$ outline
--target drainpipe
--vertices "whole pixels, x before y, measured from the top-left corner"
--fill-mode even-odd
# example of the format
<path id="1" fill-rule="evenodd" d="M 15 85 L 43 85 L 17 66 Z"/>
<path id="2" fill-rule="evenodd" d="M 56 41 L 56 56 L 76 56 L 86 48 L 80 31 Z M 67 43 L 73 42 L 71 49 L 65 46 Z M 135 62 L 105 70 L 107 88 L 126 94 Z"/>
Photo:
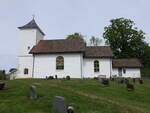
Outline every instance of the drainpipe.
<path id="1" fill-rule="evenodd" d="M 110 57 L 110 79 L 112 75 L 112 59 Z"/>
<path id="2" fill-rule="evenodd" d="M 34 78 L 34 71 L 35 59 L 35 55 L 33 53 L 33 61 L 32 74 L 32 78 Z"/>
<path id="3" fill-rule="evenodd" d="M 83 79 L 83 77 L 82 73 L 83 75 L 82 70 L 83 68 L 82 67 L 83 59 L 81 59 L 81 55 L 83 58 L 82 54 L 80 54 L 80 58 L 81 68 L 81 79 Z"/>

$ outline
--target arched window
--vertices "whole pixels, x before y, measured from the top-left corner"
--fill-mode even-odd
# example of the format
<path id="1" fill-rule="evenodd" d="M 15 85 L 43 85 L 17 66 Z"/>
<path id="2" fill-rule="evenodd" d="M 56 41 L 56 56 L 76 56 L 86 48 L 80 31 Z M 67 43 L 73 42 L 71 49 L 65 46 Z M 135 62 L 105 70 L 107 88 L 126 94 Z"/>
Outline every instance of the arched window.
<path id="1" fill-rule="evenodd" d="M 26 67 L 24 70 L 24 74 L 28 74 L 28 69 Z"/>
<path id="2" fill-rule="evenodd" d="M 99 61 L 95 60 L 94 63 L 94 72 L 99 72 Z"/>
<path id="3" fill-rule="evenodd" d="M 61 70 L 65 69 L 64 68 L 64 58 L 62 56 L 58 56 L 56 59 L 56 69 Z"/>

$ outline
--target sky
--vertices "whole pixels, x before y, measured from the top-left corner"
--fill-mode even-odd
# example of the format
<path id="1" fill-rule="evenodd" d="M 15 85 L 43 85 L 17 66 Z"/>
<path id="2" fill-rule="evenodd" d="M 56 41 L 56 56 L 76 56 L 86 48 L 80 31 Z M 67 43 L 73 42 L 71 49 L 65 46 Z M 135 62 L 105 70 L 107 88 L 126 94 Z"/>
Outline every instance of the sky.
<path id="1" fill-rule="evenodd" d="M 67 35 L 72 34 L 76 32 L 79 32 L 84 35 L 87 41 L 91 36 L 95 36 L 103 39 L 102 35 L 104 31 L 104 27 L 109 25 L 111 19 L 124 17 L 132 20 L 135 22 L 135 26 L 142 30 L 146 33 L 145 37 L 146 37 L 145 41 L 150 44 L 150 17 L 149 13 L 150 9 L 150 0 L 0 0 L 0 40 L 0 70 L 3 69 L 9 70 L 11 68 L 17 68 L 17 62 L 19 39 L 19 31 L 17 27 L 24 25 L 33 19 L 32 15 L 35 15 L 35 20 L 42 30 L 46 35 L 43 39 L 64 39 Z M 103 42 L 102 44 L 104 44 L 104 40 Z"/>

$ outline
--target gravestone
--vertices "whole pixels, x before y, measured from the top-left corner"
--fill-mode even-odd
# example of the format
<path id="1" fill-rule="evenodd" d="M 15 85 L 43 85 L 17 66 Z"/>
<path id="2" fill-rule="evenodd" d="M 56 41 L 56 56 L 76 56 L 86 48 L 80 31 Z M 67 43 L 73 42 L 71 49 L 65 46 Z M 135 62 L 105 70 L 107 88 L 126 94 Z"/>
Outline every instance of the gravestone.
<path id="1" fill-rule="evenodd" d="M 56 74 L 55 77 L 56 80 L 58 78 Z"/>
<path id="2" fill-rule="evenodd" d="M 114 80 L 116 79 L 111 77 L 110 80 L 112 81 L 116 81 Z"/>
<path id="3" fill-rule="evenodd" d="M 139 83 L 142 84 L 143 84 L 143 80 L 141 79 L 139 79 Z"/>
<path id="4" fill-rule="evenodd" d="M 1 82 L 0 85 L 0 90 L 3 90 L 5 85 L 5 83 Z"/>
<path id="5" fill-rule="evenodd" d="M 68 107 L 67 103 L 64 97 L 59 96 L 55 96 L 53 100 L 53 108 L 54 112 L 59 113 L 67 113 Z"/>
<path id="6" fill-rule="evenodd" d="M 109 80 L 107 79 L 102 79 L 102 82 L 101 83 L 106 86 L 110 85 L 109 84 Z"/>
<path id="7" fill-rule="evenodd" d="M 103 79 L 106 79 L 106 75 L 98 75 L 98 78 L 99 82 L 102 82 Z"/>
<path id="8" fill-rule="evenodd" d="M 132 84 L 128 84 L 130 83 L 126 84 L 128 92 L 129 91 L 133 91 L 134 89 L 134 85 Z"/>
<path id="9" fill-rule="evenodd" d="M 31 85 L 30 88 L 30 99 L 35 100 L 33 99 L 37 99 L 37 89 L 35 85 Z"/>
<path id="10" fill-rule="evenodd" d="M 118 83 L 123 84 L 124 82 L 123 78 L 122 80 L 118 80 Z"/>

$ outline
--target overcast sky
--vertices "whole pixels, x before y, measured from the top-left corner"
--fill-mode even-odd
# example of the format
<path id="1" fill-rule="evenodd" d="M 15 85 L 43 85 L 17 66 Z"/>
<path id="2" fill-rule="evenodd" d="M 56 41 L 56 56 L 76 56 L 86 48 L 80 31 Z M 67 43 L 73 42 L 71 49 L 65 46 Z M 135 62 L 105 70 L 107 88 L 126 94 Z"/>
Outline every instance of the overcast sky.
<path id="1" fill-rule="evenodd" d="M 146 39 L 147 43 L 150 43 L 150 38 L 149 40 L 150 34 L 150 0 L 0 0 L 0 34 L 1 32 L 0 39 L 1 39 L 0 44 L 0 69 L 8 69 L 12 67 L 17 67 L 17 50 L 18 44 L 19 34 L 19 30 L 16 28 L 27 23 L 32 19 L 32 15 L 35 14 L 35 19 L 37 23 L 44 32 L 46 34 L 45 39 L 52 39 L 65 38 L 66 36 L 75 32 L 79 32 L 85 36 L 87 40 L 93 35 L 101 38 L 104 31 L 104 27 L 110 24 L 109 21 L 114 18 L 119 18 L 121 17 L 128 18 L 134 21 L 138 29 L 142 29 L 146 34 Z"/>

